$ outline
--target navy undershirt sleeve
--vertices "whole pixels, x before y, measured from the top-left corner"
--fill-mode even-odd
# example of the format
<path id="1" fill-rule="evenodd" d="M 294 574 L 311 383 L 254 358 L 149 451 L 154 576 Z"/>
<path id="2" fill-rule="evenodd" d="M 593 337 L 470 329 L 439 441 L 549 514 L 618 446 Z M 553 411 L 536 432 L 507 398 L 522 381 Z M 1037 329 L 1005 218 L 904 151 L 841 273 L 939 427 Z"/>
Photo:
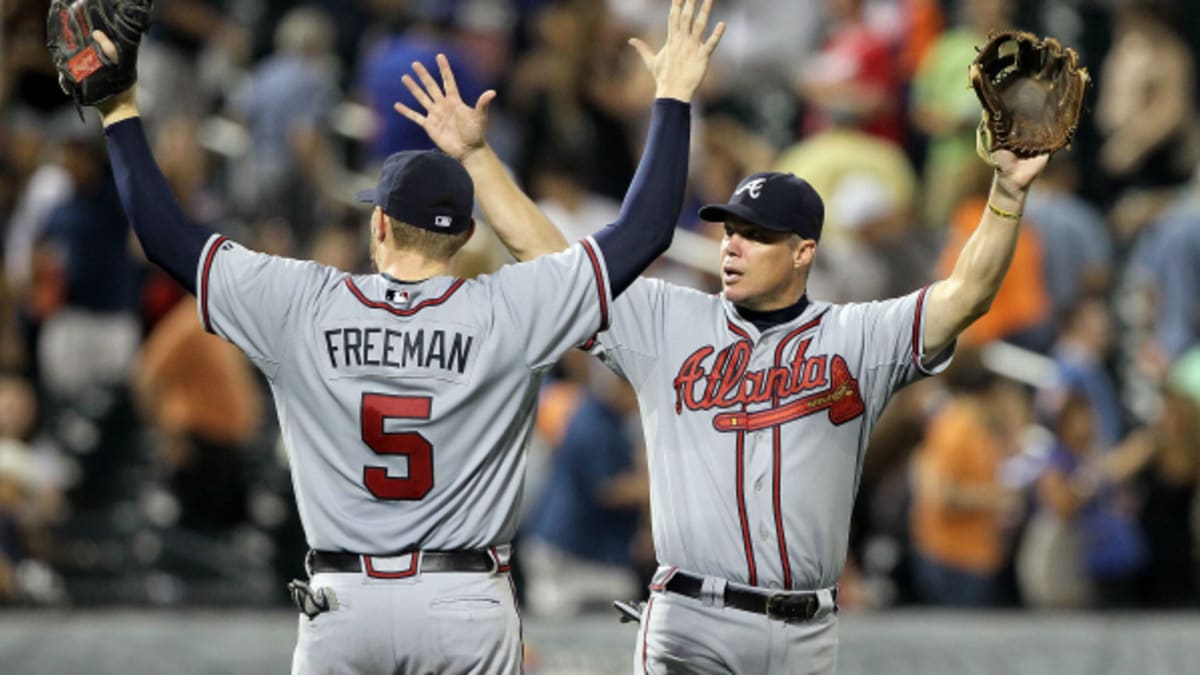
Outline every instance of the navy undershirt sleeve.
<path id="1" fill-rule="evenodd" d="M 686 187 L 690 133 L 690 104 L 666 98 L 655 101 L 646 147 L 617 219 L 593 236 L 602 251 L 609 277 L 613 298 L 625 290 L 655 259 L 669 248 L 680 213 Z"/>
<path id="2" fill-rule="evenodd" d="M 133 117 L 105 127 L 106 141 L 119 197 L 127 217 L 148 259 L 159 266 L 191 293 L 195 293 L 197 266 L 204 246 L 213 232 L 190 221 L 179 206 L 151 153 L 140 119 Z"/>

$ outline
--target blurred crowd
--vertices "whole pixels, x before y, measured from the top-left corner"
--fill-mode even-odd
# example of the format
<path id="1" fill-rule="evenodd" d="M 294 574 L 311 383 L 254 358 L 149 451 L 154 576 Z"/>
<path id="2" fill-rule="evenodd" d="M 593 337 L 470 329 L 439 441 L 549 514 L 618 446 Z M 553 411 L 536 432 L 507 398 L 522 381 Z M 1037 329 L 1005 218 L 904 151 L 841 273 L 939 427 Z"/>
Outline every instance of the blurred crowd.
<path id="1" fill-rule="evenodd" d="M 714 13 L 730 26 L 695 107 L 690 191 L 674 248 L 650 273 L 714 292 L 721 228 L 695 218 L 695 205 L 725 200 L 741 176 L 770 168 L 807 178 L 826 200 L 826 221 L 808 295 L 837 303 L 899 296 L 946 274 L 983 209 L 991 170 L 974 154 L 979 105 L 967 84 L 967 66 L 990 30 L 1015 27 L 1054 36 L 1079 51 L 1095 82 L 1074 147 L 1055 156 L 1030 198 L 1012 268 L 990 312 L 961 338 L 952 371 L 902 390 L 879 423 L 864 466 L 841 599 L 847 609 L 917 604 L 1078 608 L 1198 607 L 1200 440 L 1200 132 L 1197 95 L 1200 21 L 1182 0 L 717 0 Z M 44 45 L 48 0 L 8 0 L 0 9 L 0 604 L 278 604 L 285 580 L 302 573 L 303 542 L 267 385 L 239 351 L 200 329 L 194 300 L 143 258 L 121 212 L 95 113 L 80 114 L 60 91 Z M 488 139 L 518 179 L 572 241 L 612 221 L 636 164 L 654 89 L 626 38 L 661 39 L 661 0 L 157 0 L 152 29 L 140 51 L 139 100 L 161 169 L 188 215 L 259 250 L 367 272 L 365 213 L 351 198 L 392 151 L 430 146 L 422 130 L 391 110 L 394 100 L 414 104 L 399 78 L 412 64 L 446 52 L 466 100 L 495 88 Z M 528 475 L 517 576 L 528 612 L 560 618 L 639 594 L 654 561 L 638 409 L 628 386 L 578 351 L 546 377 Z M 461 276 L 487 273 L 510 259 L 483 227 L 457 262 Z"/>

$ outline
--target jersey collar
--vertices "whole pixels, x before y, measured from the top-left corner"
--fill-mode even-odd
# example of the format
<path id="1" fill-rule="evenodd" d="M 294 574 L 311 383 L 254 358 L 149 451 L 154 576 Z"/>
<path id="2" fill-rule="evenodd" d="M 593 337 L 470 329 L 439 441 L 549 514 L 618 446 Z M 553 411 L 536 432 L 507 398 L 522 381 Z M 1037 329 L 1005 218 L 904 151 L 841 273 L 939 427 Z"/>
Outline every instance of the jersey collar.
<path id="1" fill-rule="evenodd" d="M 790 325 L 801 319 L 807 320 L 824 311 L 826 303 L 810 301 L 805 293 L 796 303 L 787 307 L 766 312 L 759 312 L 740 307 L 731 302 L 722 294 L 720 298 L 729 321 L 754 336 L 762 335 L 782 326 Z"/>

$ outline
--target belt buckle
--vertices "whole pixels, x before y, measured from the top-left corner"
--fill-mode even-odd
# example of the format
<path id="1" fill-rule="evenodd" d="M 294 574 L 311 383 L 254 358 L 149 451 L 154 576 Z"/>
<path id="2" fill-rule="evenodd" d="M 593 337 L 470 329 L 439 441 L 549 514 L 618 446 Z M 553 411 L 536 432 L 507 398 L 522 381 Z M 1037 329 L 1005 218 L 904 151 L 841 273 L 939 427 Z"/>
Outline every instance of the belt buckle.
<path id="1" fill-rule="evenodd" d="M 768 618 L 778 620 L 789 624 L 802 623 L 811 620 L 810 603 L 804 600 L 811 600 L 810 596 L 796 595 L 780 592 L 774 592 L 768 595 L 766 603 L 766 614 Z"/>

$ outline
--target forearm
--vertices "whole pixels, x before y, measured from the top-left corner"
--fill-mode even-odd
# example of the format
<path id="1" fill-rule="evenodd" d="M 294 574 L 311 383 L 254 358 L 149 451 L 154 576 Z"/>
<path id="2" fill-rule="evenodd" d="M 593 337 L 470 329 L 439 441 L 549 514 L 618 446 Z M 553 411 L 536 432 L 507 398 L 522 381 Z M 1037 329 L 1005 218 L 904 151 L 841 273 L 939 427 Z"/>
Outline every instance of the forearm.
<path id="1" fill-rule="evenodd" d="M 529 197 L 518 187 L 505 166 L 489 145 L 485 145 L 465 156 L 461 161 L 474 182 L 478 199 L 488 221 L 500 240 L 519 262 L 566 249 L 568 243 L 563 235 Z"/>
<path id="2" fill-rule="evenodd" d="M 927 353 L 935 353 L 945 347 L 973 322 L 987 312 L 998 291 L 1015 253 L 1020 227 L 1019 215 L 1024 207 L 1026 191 L 1007 189 L 996 179 L 987 198 L 989 206 L 984 209 L 979 223 L 960 252 L 949 277 L 932 288 L 930 300 L 930 311 L 927 315 L 924 346 Z"/>
<path id="3" fill-rule="evenodd" d="M 148 259 L 162 268 L 187 290 L 194 293 L 197 264 L 202 250 L 212 232 L 191 223 L 181 210 L 153 158 L 135 106 L 131 98 L 104 109 L 103 114 L 107 146 L 120 199 L 127 217 Z"/>
<path id="4" fill-rule="evenodd" d="M 669 248 L 679 216 L 686 187 L 690 129 L 690 105 L 676 98 L 659 98 L 655 103 L 646 147 L 617 219 L 596 234 L 595 238 L 604 255 L 614 297 L 630 285 L 650 263 Z"/>

